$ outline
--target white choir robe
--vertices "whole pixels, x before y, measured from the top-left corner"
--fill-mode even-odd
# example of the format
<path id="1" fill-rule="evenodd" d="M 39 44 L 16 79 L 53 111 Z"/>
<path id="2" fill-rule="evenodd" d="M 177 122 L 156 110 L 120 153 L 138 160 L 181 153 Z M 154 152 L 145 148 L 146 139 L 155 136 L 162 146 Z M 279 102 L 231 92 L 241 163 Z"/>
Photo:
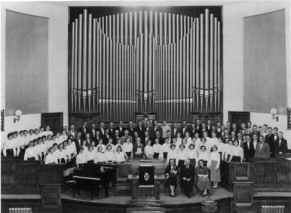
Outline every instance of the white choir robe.
<path id="1" fill-rule="evenodd" d="M 87 154 L 87 162 L 91 161 L 95 161 L 94 160 L 96 156 L 96 151 L 93 149 L 92 151 L 88 151 Z"/>
<path id="2" fill-rule="evenodd" d="M 182 150 L 178 149 L 177 152 L 177 163 L 181 160 L 185 161 L 187 158 L 187 150 L 186 149 Z"/>
<path id="3" fill-rule="evenodd" d="M 55 152 L 51 153 L 48 153 L 45 158 L 45 164 L 57 164 L 58 163 L 57 158 L 55 154 Z"/>
<path id="4" fill-rule="evenodd" d="M 210 147 L 210 148 L 214 146 L 215 145 L 218 147 L 219 142 L 220 143 L 218 139 L 219 138 L 209 138 L 208 143 L 209 141 Z"/>
<path id="5" fill-rule="evenodd" d="M 7 150 L 10 149 L 14 150 L 13 151 L 13 156 L 16 156 L 17 154 L 17 148 L 16 150 L 17 144 L 17 140 L 13 139 L 8 140 L 8 138 L 5 142 L 3 150 L 3 154 L 6 158 L 7 154 Z"/>
<path id="6" fill-rule="evenodd" d="M 106 148 L 104 144 L 98 144 L 96 148 L 96 149 L 99 153 L 98 149 L 99 151 L 99 147 L 102 147 L 100 148 L 102 153 L 104 153 Z"/>
<path id="7" fill-rule="evenodd" d="M 87 157 L 86 152 L 82 151 L 84 152 L 78 154 L 76 157 L 76 163 L 77 165 L 82 164 L 88 163 L 87 162 Z"/>
<path id="8" fill-rule="evenodd" d="M 114 161 L 118 163 L 121 163 L 126 161 L 126 159 L 125 154 L 126 156 L 125 152 L 121 151 L 123 152 L 115 152 L 115 160 Z"/>
<path id="9" fill-rule="evenodd" d="M 161 150 L 162 156 L 163 154 L 164 153 L 168 153 L 170 149 L 170 145 L 172 144 L 169 143 L 166 143 L 162 144 L 160 148 Z"/>
<path id="10" fill-rule="evenodd" d="M 184 145 L 187 146 L 193 142 L 191 137 L 187 138 L 184 138 L 183 141 Z"/>
<path id="11" fill-rule="evenodd" d="M 112 151 L 106 151 L 104 154 L 104 158 L 105 162 L 110 162 L 108 161 L 114 162 L 115 160 L 114 152 Z"/>
<path id="12" fill-rule="evenodd" d="M 122 146 L 122 148 L 125 153 L 129 152 L 133 153 L 133 146 L 132 142 L 125 142 Z"/>
<path id="13" fill-rule="evenodd" d="M 207 161 L 208 163 L 210 156 L 209 152 L 206 151 L 202 152 L 204 151 L 199 151 L 198 154 L 198 163 L 200 160 Z M 196 164 L 199 165 L 199 164 L 200 163 Z"/>
<path id="14" fill-rule="evenodd" d="M 163 153 L 161 147 L 161 145 L 159 144 L 154 144 L 153 147 L 153 152 L 155 153 L 159 153 L 159 157 L 160 157 L 160 153 Z"/>
<path id="15" fill-rule="evenodd" d="M 33 147 L 29 147 L 25 150 L 24 159 L 24 160 L 28 160 L 30 158 L 36 158 L 34 159 L 38 160 L 38 155 L 36 154 L 36 150 L 35 146 Z"/>
<path id="16" fill-rule="evenodd" d="M 150 159 L 153 158 L 154 150 L 153 152 L 153 147 L 150 145 L 146 145 L 144 149 L 144 154 L 145 152 L 146 157 Z"/>
<path id="17" fill-rule="evenodd" d="M 95 154 L 94 163 L 96 163 L 105 162 L 106 160 L 103 152 L 98 152 Z"/>
<path id="18" fill-rule="evenodd" d="M 219 152 L 215 151 L 216 152 L 211 152 L 209 156 L 208 166 L 210 169 L 212 165 L 210 164 L 214 161 L 218 162 L 217 163 L 215 168 L 218 169 L 219 169 L 220 165 L 220 156 Z"/>
<path id="19" fill-rule="evenodd" d="M 179 147 L 182 143 L 183 139 L 181 138 L 177 138 L 176 141 L 176 147 Z"/>
<path id="20" fill-rule="evenodd" d="M 54 152 L 58 160 L 61 161 L 62 158 L 66 160 L 67 158 L 65 155 L 65 150 L 57 150 Z"/>
<path id="21" fill-rule="evenodd" d="M 170 160 L 172 159 L 176 160 L 175 161 L 177 165 L 178 161 L 177 149 L 171 150 L 173 149 L 170 149 L 167 156 L 167 162 L 168 164 Z"/>
<path id="22" fill-rule="evenodd" d="M 186 157 L 189 159 L 195 159 L 197 163 L 198 156 L 197 151 L 196 149 L 191 149 L 193 150 L 188 149 L 186 152 Z"/>
<path id="23" fill-rule="evenodd" d="M 211 147 L 211 143 L 209 141 L 208 139 L 206 142 L 200 142 L 197 148 L 199 151 L 201 146 L 205 146 L 208 153 L 209 152 L 210 152 Z"/>

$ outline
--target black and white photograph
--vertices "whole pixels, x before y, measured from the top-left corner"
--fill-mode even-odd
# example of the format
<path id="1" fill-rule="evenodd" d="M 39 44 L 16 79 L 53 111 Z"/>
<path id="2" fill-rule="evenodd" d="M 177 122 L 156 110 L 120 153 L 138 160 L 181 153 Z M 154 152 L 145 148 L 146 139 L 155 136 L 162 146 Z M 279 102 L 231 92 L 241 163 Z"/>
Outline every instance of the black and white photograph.
<path id="1" fill-rule="evenodd" d="M 1 212 L 6 213 L 291 213 L 291 0 L 152 0 L 46 1 L 1 1 L 0 19 L 1 115 Z"/>

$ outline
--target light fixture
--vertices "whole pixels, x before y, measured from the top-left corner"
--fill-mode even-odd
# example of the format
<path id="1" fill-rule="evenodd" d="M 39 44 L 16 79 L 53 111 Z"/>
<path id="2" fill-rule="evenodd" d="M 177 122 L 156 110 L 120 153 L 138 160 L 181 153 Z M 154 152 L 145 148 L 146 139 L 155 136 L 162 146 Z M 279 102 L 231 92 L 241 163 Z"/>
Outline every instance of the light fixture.
<path id="1" fill-rule="evenodd" d="M 272 119 L 277 121 L 278 123 L 279 119 L 278 112 L 277 108 L 271 108 L 270 113 L 272 117 Z"/>
<path id="2" fill-rule="evenodd" d="M 22 111 L 20 110 L 16 110 L 15 113 L 13 120 L 14 123 L 19 122 L 22 114 Z"/>

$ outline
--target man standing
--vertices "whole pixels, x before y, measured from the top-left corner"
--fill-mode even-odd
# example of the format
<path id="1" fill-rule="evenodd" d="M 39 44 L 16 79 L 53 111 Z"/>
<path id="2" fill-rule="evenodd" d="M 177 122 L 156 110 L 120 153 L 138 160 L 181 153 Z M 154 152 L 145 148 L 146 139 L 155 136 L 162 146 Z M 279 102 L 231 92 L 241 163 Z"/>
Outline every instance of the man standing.
<path id="1" fill-rule="evenodd" d="M 283 155 L 288 151 L 287 140 L 283 137 L 283 133 L 281 130 L 278 135 L 278 140 L 276 144 L 276 155 L 279 156 Z"/>
<path id="2" fill-rule="evenodd" d="M 255 153 L 255 158 L 258 159 L 269 159 L 270 157 L 270 148 L 268 143 L 265 143 L 265 140 L 263 136 L 260 136 L 259 139 L 259 143 L 257 143 Z"/>

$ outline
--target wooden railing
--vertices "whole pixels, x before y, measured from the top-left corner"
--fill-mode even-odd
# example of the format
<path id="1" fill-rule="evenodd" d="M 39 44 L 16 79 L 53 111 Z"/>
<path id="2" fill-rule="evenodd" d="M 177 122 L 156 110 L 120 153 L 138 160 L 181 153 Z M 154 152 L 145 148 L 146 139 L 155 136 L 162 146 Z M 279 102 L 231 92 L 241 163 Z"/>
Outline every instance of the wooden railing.
<path id="1" fill-rule="evenodd" d="M 274 189 L 279 190 L 278 187 L 283 187 L 287 190 L 291 190 L 291 161 L 283 158 L 277 158 L 279 159 L 261 160 L 251 162 L 235 163 L 229 163 L 229 178 L 228 183 L 231 184 L 235 181 L 252 181 L 255 187 L 267 187 L 269 188 L 274 187 Z M 290 186 L 286 188 L 286 186 Z"/>

